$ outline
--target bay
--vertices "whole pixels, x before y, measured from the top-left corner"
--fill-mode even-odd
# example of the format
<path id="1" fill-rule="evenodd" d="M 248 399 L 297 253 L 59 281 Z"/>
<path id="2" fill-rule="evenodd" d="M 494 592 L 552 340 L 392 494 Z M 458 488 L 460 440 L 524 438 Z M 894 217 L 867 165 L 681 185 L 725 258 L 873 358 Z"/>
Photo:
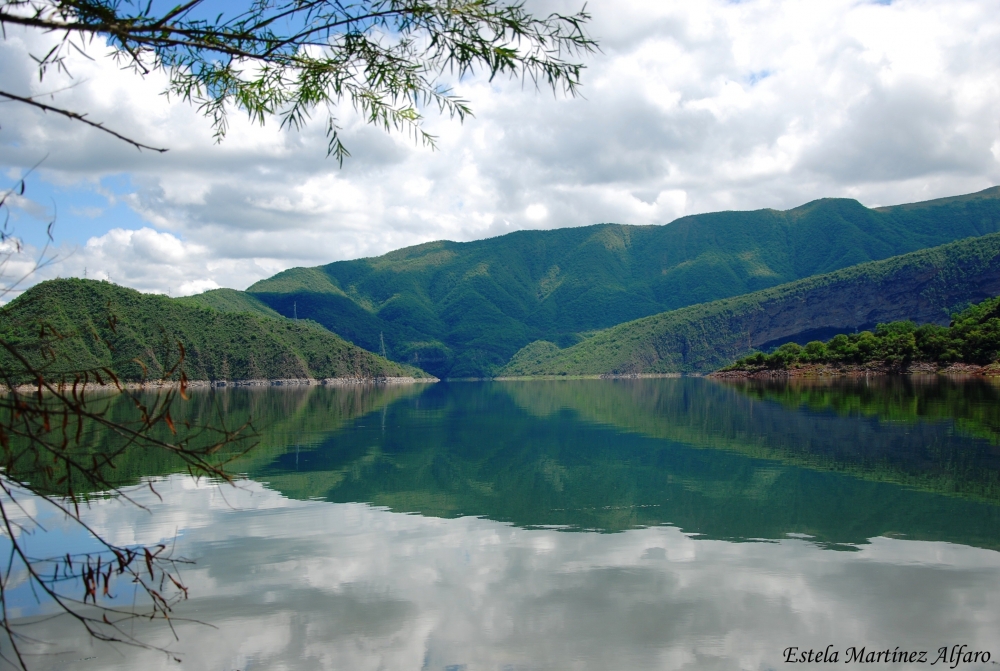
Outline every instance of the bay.
<path id="1" fill-rule="evenodd" d="M 244 475 L 232 486 L 194 478 L 159 453 L 128 453 L 115 473 L 119 484 L 147 510 L 95 492 L 84 515 L 96 529 L 120 543 L 167 543 L 197 563 L 182 570 L 191 597 L 177 608 L 177 641 L 161 623 L 142 624 L 145 640 L 172 649 L 188 669 L 759 669 L 785 667 L 789 648 L 836 651 L 839 665 L 859 651 L 924 651 L 928 661 L 887 664 L 893 668 L 925 668 L 950 645 L 990 653 L 990 662 L 960 663 L 957 668 L 992 668 L 1000 650 L 1000 391 L 988 381 L 904 378 L 817 382 L 728 384 L 700 378 L 494 382 L 402 386 L 238 389 L 198 393 L 174 412 L 177 418 L 219 415 L 236 424 L 251 418 L 262 443 L 230 466 Z M 33 624 L 37 668 L 99 669 L 179 668 L 163 654 L 94 642 L 66 617 Z M 30 538 L 33 547 L 86 546 L 87 540 L 39 503 L 36 513 L 49 531 Z M 12 595 L 26 621 L 45 612 L 24 589 Z M 803 668 L 834 668 L 831 663 L 802 663 Z"/>

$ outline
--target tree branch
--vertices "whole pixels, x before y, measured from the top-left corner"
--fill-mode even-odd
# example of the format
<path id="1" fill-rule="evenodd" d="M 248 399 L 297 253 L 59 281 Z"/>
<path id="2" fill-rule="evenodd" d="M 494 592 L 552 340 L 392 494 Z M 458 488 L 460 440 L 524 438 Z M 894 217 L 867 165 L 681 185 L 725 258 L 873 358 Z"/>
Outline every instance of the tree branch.
<path id="1" fill-rule="evenodd" d="M 10 100 L 24 103 L 33 106 L 46 112 L 52 112 L 83 123 L 113 136 L 141 150 L 146 149 L 160 153 L 165 153 L 169 149 L 155 147 L 143 144 L 106 127 L 101 123 L 95 122 L 88 119 L 82 114 L 44 104 L 30 97 L 20 96 L 0 90 L 0 96 Z"/>

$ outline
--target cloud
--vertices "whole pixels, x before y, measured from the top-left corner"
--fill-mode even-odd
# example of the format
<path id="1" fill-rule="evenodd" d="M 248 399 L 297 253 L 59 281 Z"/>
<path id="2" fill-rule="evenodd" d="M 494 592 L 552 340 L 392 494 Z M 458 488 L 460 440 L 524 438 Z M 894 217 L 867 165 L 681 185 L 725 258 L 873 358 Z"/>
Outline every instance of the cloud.
<path id="1" fill-rule="evenodd" d="M 582 98 L 567 99 L 514 82 L 473 77 L 454 85 L 477 113 L 463 125 L 429 112 L 427 129 L 438 136 L 438 152 L 371 127 L 348 111 L 340 115 L 352 155 L 342 170 L 325 155 L 326 141 L 320 119 L 300 133 L 279 132 L 276 122 L 257 127 L 235 113 L 229 137 L 219 146 L 213 143 L 209 123 L 186 105 L 159 95 L 165 85 L 161 74 L 140 79 L 103 58 L 70 60 L 77 86 L 51 96 L 54 103 L 83 111 L 146 143 L 171 148 L 165 155 L 141 152 L 89 129 L 18 106 L 4 104 L 1 168 L 23 170 L 46 157 L 36 179 L 100 193 L 102 178 L 127 176 L 128 192 L 102 195 L 108 207 L 122 201 L 146 223 L 130 237 L 112 229 L 134 227 L 104 214 L 106 229 L 78 238 L 62 233 L 94 262 L 112 266 L 115 281 L 146 290 L 178 292 L 182 286 L 244 286 L 279 269 L 373 255 L 434 239 L 471 240 L 519 229 L 585 225 L 604 221 L 662 225 L 682 215 L 723 209 L 788 208 L 818 197 L 848 196 L 874 206 L 976 191 L 1000 182 L 1000 128 L 995 117 L 1000 105 L 1000 19 L 989 2 L 966 0 L 945 5 L 929 0 L 904 0 L 890 4 L 793 0 L 591 3 L 592 31 L 603 51 L 588 59 Z M 0 82 L 4 89 L 36 94 L 61 88 L 68 82 L 53 76 L 40 83 L 29 55 L 46 49 L 48 37 L 14 29 L 0 45 Z M 533 2 L 538 12 L 576 10 L 578 2 Z M 70 203 L 79 212 L 96 215 L 103 205 Z M 160 237 L 151 256 L 151 232 L 171 236 L 176 245 Z"/>
<path id="2" fill-rule="evenodd" d="M 0 260 L 6 260 L 0 278 L 8 287 L 18 281 L 15 290 L 0 295 L 0 302 L 8 301 L 37 282 L 60 277 L 83 277 L 126 285 L 144 292 L 169 294 L 175 296 L 191 295 L 222 286 L 211 276 L 224 275 L 248 284 L 257 277 L 277 272 L 277 268 L 267 265 L 267 260 L 217 258 L 206 246 L 186 241 L 169 232 L 160 232 L 148 227 L 135 230 L 115 228 L 103 235 L 90 238 L 84 246 L 58 245 L 42 250 L 26 243 L 19 250 L 8 244 L 0 248 Z"/>
<path id="3" fill-rule="evenodd" d="M 120 543 L 167 543 L 179 555 L 198 559 L 182 573 L 192 598 L 177 608 L 178 643 L 160 626 L 135 625 L 139 635 L 164 642 L 183 655 L 185 669 L 232 668 L 438 668 L 741 669 L 778 668 L 786 646 L 822 648 L 831 643 L 842 657 L 846 648 L 930 650 L 956 641 L 995 654 L 995 632 L 1000 623 L 1000 566 L 994 551 L 937 542 L 876 538 L 852 552 L 832 551 L 802 539 L 738 543 L 695 539 L 668 525 L 613 534 L 560 532 L 554 529 L 523 529 L 480 517 L 444 519 L 392 512 L 365 504 L 294 501 L 250 480 L 235 489 L 180 475 L 156 481 L 163 501 L 141 486 L 133 494 L 150 512 L 112 500 L 95 499 L 85 514 L 92 526 Z M 113 650 L 88 641 L 83 632 L 57 618 L 32 629 L 32 636 L 56 643 L 48 648 L 50 663 L 62 662 L 58 653 L 96 656 L 102 669 L 174 668 L 166 655 L 123 647 Z M 213 627 L 183 623 L 191 615 Z"/>

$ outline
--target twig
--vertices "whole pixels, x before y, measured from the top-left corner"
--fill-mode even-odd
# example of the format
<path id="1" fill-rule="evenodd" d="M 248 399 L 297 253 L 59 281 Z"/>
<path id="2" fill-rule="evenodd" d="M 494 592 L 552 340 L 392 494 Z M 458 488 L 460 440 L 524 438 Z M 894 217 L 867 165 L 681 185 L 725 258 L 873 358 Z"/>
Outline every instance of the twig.
<path id="1" fill-rule="evenodd" d="M 134 146 L 140 151 L 146 149 L 160 153 L 166 153 L 168 149 L 155 147 L 143 144 L 106 127 L 101 123 L 88 120 L 85 115 L 42 103 L 30 97 L 24 97 L 0 90 L 0 96 L 36 107 L 46 112 L 53 112 L 74 120 L 79 121 L 113 136 Z"/>

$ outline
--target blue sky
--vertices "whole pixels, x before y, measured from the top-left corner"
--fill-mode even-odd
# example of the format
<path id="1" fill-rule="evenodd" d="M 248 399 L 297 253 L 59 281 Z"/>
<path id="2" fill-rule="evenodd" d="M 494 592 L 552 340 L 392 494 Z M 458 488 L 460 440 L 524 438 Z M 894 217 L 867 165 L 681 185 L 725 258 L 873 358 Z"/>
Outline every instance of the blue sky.
<path id="1" fill-rule="evenodd" d="M 44 168 L 28 174 L 25 195 L 39 206 L 31 209 L 14 208 L 11 223 L 19 237 L 28 244 L 39 247 L 48 243 L 49 223 L 55 221 L 51 231 L 55 244 L 84 245 L 89 238 L 102 236 L 114 228 L 141 228 L 144 224 L 143 218 L 125 203 L 115 198 L 109 198 L 109 194 L 121 198 L 135 191 L 128 174 L 111 175 L 99 178 L 95 183 L 76 183 L 64 184 L 48 179 Z"/>
<path id="2" fill-rule="evenodd" d="M 341 168 L 325 156 L 324 114 L 300 133 L 280 131 L 274 119 L 261 128 L 234 114 L 227 140 L 215 144 L 210 123 L 189 106 L 161 95 L 166 82 L 160 73 L 143 78 L 120 70 L 95 46 L 92 60 L 70 58 L 72 80 L 53 74 L 40 83 L 31 56 L 47 49 L 52 37 L 14 29 L 0 44 L 0 89 L 34 95 L 67 87 L 49 99 L 149 144 L 170 147 L 167 154 L 143 153 L 88 128 L 9 103 L 0 103 L 0 173 L 9 181 L 44 159 L 12 213 L 25 242 L 37 247 L 54 204 L 60 262 L 33 276 L 33 281 L 58 274 L 103 277 L 146 291 L 190 293 L 218 286 L 240 288 L 288 267 L 378 254 L 435 239 L 474 240 L 524 228 L 549 228 L 597 223 L 664 224 L 686 214 L 728 209 L 789 208 L 819 197 L 853 197 L 870 207 L 972 192 L 1000 183 L 1000 15 L 983 0 L 901 0 L 888 4 L 842 0 L 666 1 L 589 2 L 601 52 L 587 59 L 582 98 L 565 99 L 512 82 L 471 77 L 454 84 L 477 114 L 463 124 L 430 114 L 426 128 L 440 137 L 438 152 L 415 145 L 410 138 L 373 129 L 346 108 L 337 110 L 352 157 Z M 535 0 L 528 6 L 541 13 L 575 11 L 582 2 Z"/>

